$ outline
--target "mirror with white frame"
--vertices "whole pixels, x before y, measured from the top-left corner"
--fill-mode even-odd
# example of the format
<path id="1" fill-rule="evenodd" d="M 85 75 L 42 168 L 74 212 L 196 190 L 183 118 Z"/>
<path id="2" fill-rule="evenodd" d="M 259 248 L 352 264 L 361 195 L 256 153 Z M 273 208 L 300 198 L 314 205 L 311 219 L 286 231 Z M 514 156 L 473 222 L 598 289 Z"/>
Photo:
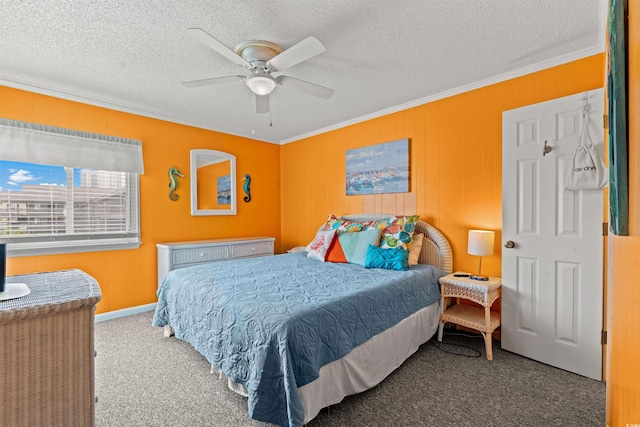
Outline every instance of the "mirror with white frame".
<path id="1" fill-rule="evenodd" d="M 191 153 L 190 165 L 191 185 L 191 215 L 196 216 L 221 215 L 236 215 L 236 159 L 234 155 L 220 151 L 205 149 L 193 149 Z"/>

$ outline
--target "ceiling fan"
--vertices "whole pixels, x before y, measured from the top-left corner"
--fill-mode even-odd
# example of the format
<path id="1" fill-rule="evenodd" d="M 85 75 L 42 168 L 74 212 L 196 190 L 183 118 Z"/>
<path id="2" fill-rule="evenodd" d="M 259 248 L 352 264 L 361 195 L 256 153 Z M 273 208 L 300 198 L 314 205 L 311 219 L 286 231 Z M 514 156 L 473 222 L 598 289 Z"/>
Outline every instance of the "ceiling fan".
<path id="1" fill-rule="evenodd" d="M 311 36 L 301 41 L 288 49 L 284 50 L 276 44 L 267 41 L 255 40 L 240 43 L 232 50 L 200 28 L 191 28 L 186 31 L 192 37 L 237 64 L 245 68 L 251 73 L 249 76 L 235 75 L 183 82 L 182 84 L 187 87 L 197 87 L 243 80 L 249 88 L 255 95 L 256 113 L 266 113 L 270 111 L 269 95 L 277 85 L 326 99 L 330 98 L 334 93 L 332 89 L 283 75 L 273 77 L 272 73 L 280 72 L 324 52 L 325 48 L 320 41 Z"/>

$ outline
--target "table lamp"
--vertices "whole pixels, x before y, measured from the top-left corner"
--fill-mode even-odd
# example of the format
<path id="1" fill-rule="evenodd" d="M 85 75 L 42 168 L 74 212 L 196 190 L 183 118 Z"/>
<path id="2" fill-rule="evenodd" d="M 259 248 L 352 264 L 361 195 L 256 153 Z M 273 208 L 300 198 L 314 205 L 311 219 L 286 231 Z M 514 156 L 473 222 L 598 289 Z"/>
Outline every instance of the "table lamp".
<path id="1" fill-rule="evenodd" d="M 4 243 L 0 243 L 0 292 L 4 292 L 5 290 L 6 278 L 6 244 Z"/>
<path id="2" fill-rule="evenodd" d="M 6 243 L 0 243 L 0 302 L 6 300 L 17 298 L 28 295 L 31 291 L 25 283 L 6 283 L 6 256 L 7 252 Z"/>
<path id="3" fill-rule="evenodd" d="M 478 274 L 469 276 L 471 279 L 476 280 L 487 281 L 489 277 L 481 275 L 481 266 L 482 256 L 492 255 L 493 251 L 495 234 L 493 231 L 483 230 L 469 230 L 468 235 L 468 254 L 480 256 L 479 263 Z"/>

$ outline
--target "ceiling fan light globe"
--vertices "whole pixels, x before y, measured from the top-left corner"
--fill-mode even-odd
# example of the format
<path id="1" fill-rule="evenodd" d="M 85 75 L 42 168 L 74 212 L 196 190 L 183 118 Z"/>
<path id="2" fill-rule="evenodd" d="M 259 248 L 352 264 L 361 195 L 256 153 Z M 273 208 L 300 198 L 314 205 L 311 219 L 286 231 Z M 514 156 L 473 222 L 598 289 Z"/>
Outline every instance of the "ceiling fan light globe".
<path id="1" fill-rule="evenodd" d="M 276 86 L 276 82 L 272 79 L 268 77 L 264 76 L 251 76 L 246 79 L 246 83 L 250 90 L 256 94 L 261 96 L 270 94 Z"/>

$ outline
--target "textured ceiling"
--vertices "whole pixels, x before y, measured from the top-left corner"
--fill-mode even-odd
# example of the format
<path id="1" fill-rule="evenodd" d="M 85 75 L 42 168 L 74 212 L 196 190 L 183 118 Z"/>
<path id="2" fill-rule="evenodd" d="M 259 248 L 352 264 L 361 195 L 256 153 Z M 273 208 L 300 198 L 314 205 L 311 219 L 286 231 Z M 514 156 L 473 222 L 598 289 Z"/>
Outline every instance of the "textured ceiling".
<path id="1" fill-rule="evenodd" d="M 214 0 L 1 0 L 0 5 L 0 84 L 256 139 L 280 143 L 420 103 L 463 89 L 532 71 L 604 51 L 606 0 Z M 327 51 L 286 70 L 282 74 L 335 89 L 333 97 L 326 100 L 277 86 L 271 96 L 271 114 L 256 114 L 252 94 L 242 81 L 198 88 L 185 88 L 180 82 L 248 72 L 187 35 L 186 28 L 200 27 L 230 48 L 242 42 L 255 39 L 271 41 L 286 49 L 311 35 L 322 41 Z"/>

